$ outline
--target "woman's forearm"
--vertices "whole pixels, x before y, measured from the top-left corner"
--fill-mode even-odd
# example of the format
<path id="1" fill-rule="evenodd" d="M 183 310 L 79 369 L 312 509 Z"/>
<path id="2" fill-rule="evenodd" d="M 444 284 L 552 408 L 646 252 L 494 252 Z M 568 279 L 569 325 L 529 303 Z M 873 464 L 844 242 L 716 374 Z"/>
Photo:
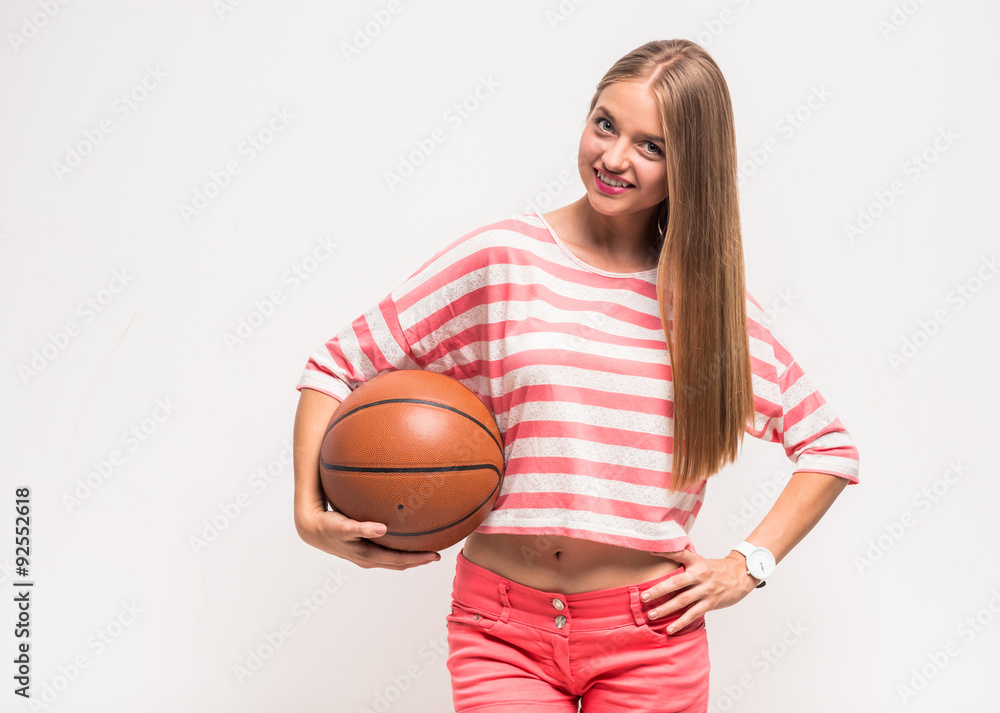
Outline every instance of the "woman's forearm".
<path id="1" fill-rule="evenodd" d="M 320 480 L 318 467 L 320 450 L 326 429 L 334 413 L 340 405 L 340 401 L 322 392 L 309 388 L 301 389 L 293 430 L 294 510 L 296 528 L 300 537 L 304 537 L 304 516 L 310 513 L 326 510 L 326 503 Z"/>
<path id="2" fill-rule="evenodd" d="M 781 561 L 815 526 L 849 482 L 846 478 L 824 473 L 808 472 L 798 472 L 793 474 L 768 513 L 758 525 L 746 538 L 751 544 L 769 549 L 777 562 Z"/>

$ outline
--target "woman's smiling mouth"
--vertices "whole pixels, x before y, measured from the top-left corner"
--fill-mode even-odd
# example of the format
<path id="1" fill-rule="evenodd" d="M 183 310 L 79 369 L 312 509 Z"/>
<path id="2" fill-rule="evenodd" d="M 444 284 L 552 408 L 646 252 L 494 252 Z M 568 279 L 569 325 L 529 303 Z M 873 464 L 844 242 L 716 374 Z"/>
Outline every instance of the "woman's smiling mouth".
<path id="1" fill-rule="evenodd" d="M 614 178 L 599 169 L 595 168 L 596 183 L 597 187 L 606 193 L 613 194 L 618 194 L 623 193 L 634 186 L 626 181 Z"/>

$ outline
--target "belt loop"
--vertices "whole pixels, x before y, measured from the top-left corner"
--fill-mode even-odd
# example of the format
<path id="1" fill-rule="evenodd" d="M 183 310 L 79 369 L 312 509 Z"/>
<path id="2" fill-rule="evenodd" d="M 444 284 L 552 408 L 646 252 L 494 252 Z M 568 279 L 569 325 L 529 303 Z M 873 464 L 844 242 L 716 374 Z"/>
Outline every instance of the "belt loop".
<path id="1" fill-rule="evenodd" d="M 509 582 L 506 580 L 500 580 L 498 587 L 500 598 L 503 604 L 503 610 L 499 616 L 499 620 L 505 623 L 508 622 L 511 607 L 507 593 L 509 586 Z"/>
<path id="2" fill-rule="evenodd" d="M 637 586 L 629 586 L 630 608 L 636 624 L 640 626 L 645 625 L 646 622 L 644 614 L 642 609 L 641 602 Z"/>

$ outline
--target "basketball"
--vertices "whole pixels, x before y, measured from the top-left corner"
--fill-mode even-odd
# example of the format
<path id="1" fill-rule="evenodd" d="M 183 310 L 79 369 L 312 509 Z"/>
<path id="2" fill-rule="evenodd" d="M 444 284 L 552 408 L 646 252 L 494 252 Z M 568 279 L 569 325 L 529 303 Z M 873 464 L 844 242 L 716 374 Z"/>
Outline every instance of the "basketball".
<path id="1" fill-rule="evenodd" d="M 387 371 L 362 384 L 341 402 L 326 430 L 319 455 L 322 486 L 332 508 L 353 520 L 384 523 L 387 534 L 370 540 L 388 548 L 407 551 L 438 551 L 456 544 L 477 528 L 489 513 L 499 493 L 505 465 L 502 436 L 490 411 L 473 392 L 456 380 L 438 373 L 419 369 Z"/>

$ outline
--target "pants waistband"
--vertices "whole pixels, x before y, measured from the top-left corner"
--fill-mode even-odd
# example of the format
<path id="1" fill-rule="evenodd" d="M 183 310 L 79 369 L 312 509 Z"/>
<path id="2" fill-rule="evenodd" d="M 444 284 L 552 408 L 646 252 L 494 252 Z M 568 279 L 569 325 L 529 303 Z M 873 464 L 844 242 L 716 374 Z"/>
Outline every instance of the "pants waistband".
<path id="1" fill-rule="evenodd" d="M 662 577 L 637 584 L 578 593 L 544 592 L 510 580 L 468 561 L 461 550 L 458 554 L 452 596 L 456 603 L 504 621 L 511 620 L 546 629 L 552 628 L 554 618 L 566 617 L 559 628 L 582 630 L 603 629 L 630 624 L 641 625 L 648 621 L 648 611 L 667 602 L 680 592 L 675 591 L 644 603 L 640 598 L 641 593 L 650 587 L 684 571 L 683 565 Z M 682 614 L 683 610 L 671 613 L 670 618 L 676 618 Z"/>

